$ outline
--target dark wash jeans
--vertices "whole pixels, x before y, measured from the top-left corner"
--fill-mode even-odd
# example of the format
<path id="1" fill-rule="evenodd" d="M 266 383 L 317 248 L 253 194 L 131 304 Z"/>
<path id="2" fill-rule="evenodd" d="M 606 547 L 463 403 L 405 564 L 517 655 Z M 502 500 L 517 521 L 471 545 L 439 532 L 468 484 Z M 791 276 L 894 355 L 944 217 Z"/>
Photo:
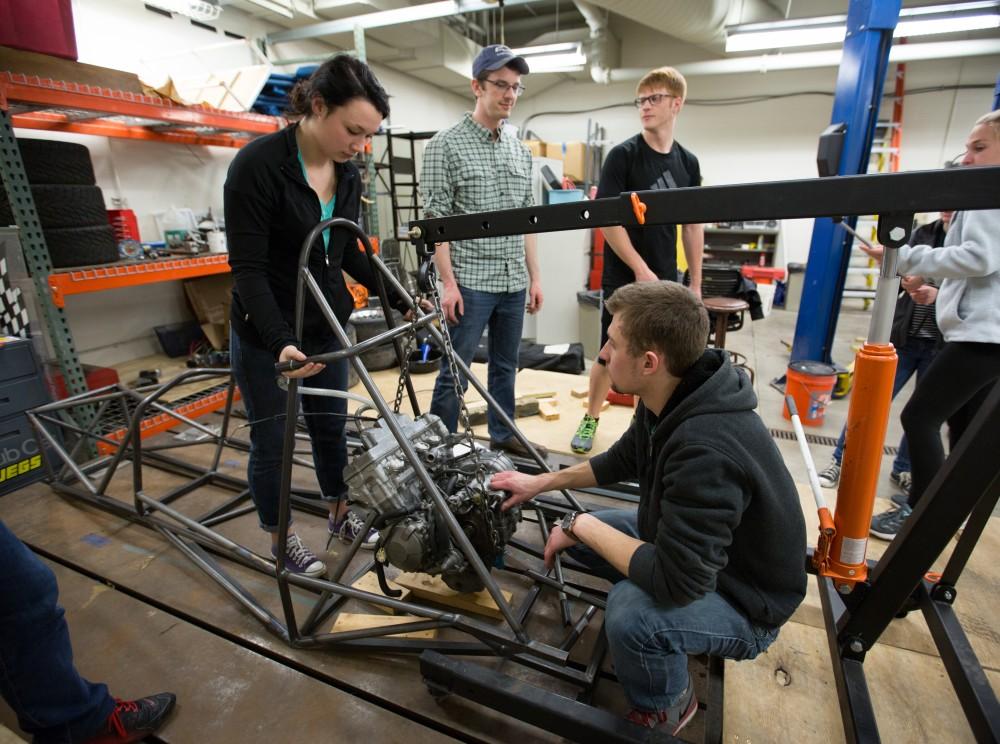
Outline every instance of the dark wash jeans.
<path id="1" fill-rule="evenodd" d="M 287 393 L 278 386 L 274 367 L 276 360 L 270 351 L 246 342 L 232 329 L 230 333 L 231 366 L 245 406 L 250 424 L 251 447 L 248 464 L 248 479 L 250 491 L 257 509 L 261 528 L 268 532 L 278 532 L 278 511 Z M 310 436 L 316 473 L 323 499 L 333 501 L 346 496 L 347 488 L 343 478 L 343 470 L 347 463 L 346 439 L 344 433 L 347 407 L 345 399 L 320 396 L 302 395 L 301 407 Z M 347 390 L 348 362 L 343 359 L 326 366 L 319 374 L 300 380 L 300 384 L 308 387 Z M 332 339 L 326 346 L 312 353 L 316 354 L 332 352 L 341 347 Z"/>
<path id="2" fill-rule="evenodd" d="M 608 596 L 605 618 L 605 628 L 617 676 L 631 705 L 644 711 L 662 711 L 676 703 L 686 690 L 688 683 L 688 655 L 708 654 L 736 660 L 752 659 L 769 647 L 777 637 L 778 630 L 756 626 L 718 593 L 710 593 L 682 608 L 659 605 L 652 596 L 625 577 L 593 550 L 581 544 L 568 549 L 568 554 L 614 584 Z M 638 540 L 637 510 L 621 509 L 596 511 L 591 514 L 606 524 Z"/>
<path id="3" fill-rule="evenodd" d="M 460 287 L 464 308 L 458 324 L 449 327 L 453 348 L 462 360 L 471 365 L 475 351 L 484 331 L 488 326 L 488 390 L 505 412 L 513 419 L 515 403 L 515 380 L 525 308 L 526 290 L 504 293 L 486 292 Z M 446 359 L 442 358 L 440 370 L 433 392 L 430 412 L 440 417 L 450 432 L 456 432 L 459 414 L 459 403 L 454 391 L 454 379 Z M 507 441 L 514 433 L 498 419 L 491 406 L 487 414 L 488 432 L 493 441 Z M 468 386 L 468 381 L 460 374 L 463 392 Z"/>
<path id="4" fill-rule="evenodd" d="M 95 734 L 114 709 L 114 701 L 105 685 L 92 683 L 81 677 L 74 666 L 72 650 L 63 608 L 58 605 L 58 588 L 54 574 L 0 521 L 0 694 L 17 714 L 19 726 L 40 744 L 66 744 L 83 740 Z"/>

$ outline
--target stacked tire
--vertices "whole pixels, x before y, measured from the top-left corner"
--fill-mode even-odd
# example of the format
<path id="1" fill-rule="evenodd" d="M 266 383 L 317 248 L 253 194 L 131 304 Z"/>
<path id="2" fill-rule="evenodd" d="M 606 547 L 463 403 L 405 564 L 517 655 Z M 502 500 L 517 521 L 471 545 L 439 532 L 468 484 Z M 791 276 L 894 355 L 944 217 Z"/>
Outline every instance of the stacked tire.
<path id="1" fill-rule="evenodd" d="M 119 256 L 115 235 L 109 222 L 101 189 L 97 187 L 89 151 L 85 146 L 66 142 L 30 139 L 17 139 L 53 268 L 62 268 L 104 264 L 117 261 Z M 14 224 L 13 214 L 4 189 L 0 191 L 0 225 Z"/>

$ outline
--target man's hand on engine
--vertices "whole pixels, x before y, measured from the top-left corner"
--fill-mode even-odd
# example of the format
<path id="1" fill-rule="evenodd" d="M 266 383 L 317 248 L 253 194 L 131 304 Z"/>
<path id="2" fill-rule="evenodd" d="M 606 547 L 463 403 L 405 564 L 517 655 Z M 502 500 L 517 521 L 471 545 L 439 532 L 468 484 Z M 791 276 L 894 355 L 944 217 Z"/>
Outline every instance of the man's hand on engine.
<path id="1" fill-rule="evenodd" d="M 501 503 L 501 510 L 505 511 L 532 498 L 543 490 L 540 477 L 527 475 L 514 471 L 504 471 L 494 475 L 490 482 L 490 489 L 508 491 L 510 496 Z"/>

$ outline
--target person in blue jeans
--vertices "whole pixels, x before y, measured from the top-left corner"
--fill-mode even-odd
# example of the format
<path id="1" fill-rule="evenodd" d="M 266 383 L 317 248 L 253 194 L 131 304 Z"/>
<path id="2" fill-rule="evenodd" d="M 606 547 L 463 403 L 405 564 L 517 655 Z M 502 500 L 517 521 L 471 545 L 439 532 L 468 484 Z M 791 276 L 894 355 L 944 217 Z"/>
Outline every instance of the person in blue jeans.
<path id="1" fill-rule="evenodd" d="M 58 605 L 58 587 L 53 572 L 0 521 L 0 694 L 17 715 L 19 728 L 32 736 L 35 744 L 51 744 L 135 742 L 152 733 L 164 723 L 175 703 L 175 694 L 166 692 L 132 701 L 114 699 L 105 684 L 91 682 L 80 676 L 74 665 L 72 648 L 63 608 Z"/>
<path id="2" fill-rule="evenodd" d="M 935 302 L 938 290 L 934 279 L 908 275 L 902 277 L 900 294 L 896 305 L 890 339 L 896 349 L 898 357 L 892 392 L 893 400 L 914 374 L 918 384 L 943 343 L 936 321 Z M 911 466 L 907 439 L 904 432 L 890 473 L 890 480 L 899 487 L 902 493 L 892 499 L 904 504 L 910 492 L 911 480 Z M 915 245 L 942 246 L 953 215 L 952 211 L 942 211 L 938 219 L 919 227 L 913 231 L 909 243 Z M 846 424 L 840 434 L 829 465 L 817 475 L 820 485 L 827 488 L 835 488 L 839 483 L 846 436 Z"/>
<path id="3" fill-rule="evenodd" d="M 223 190 L 229 260 L 234 281 L 230 338 L 231 366 L 249 417 L 251 446 L 248 465 L 248 481 L 261 528 L 270 535 L 272 557 L 289 571 L 316 577 L 327 569 L 295 532 L 289 531 L 284 555 L 278 558 L 278 509 L 285 424 L 285 390 L 279 386 L 274 363 L 294 361 L 339 349 L 334 332 L 311 296 L 307 296 L 301 337 L 296 336 L 294 318 L 299 256 L 305 238 L 320 221 L 335 217 L 358 222 L 363 187 L 359 170 L 352 161 L 389 114 L 388 96 L 366 63 L 348 55 L 336 55 L 291 91 L 288 115 L 295 122 L 283 130 L 257 138 L 241 149 L 231 164 Z M 348 506 L 343 470 L 347 460 L 345 428 L 346 404 L 342 398 L 307 395 L 301 401 L 322 496 L 328 505 L 327 531 L 348 543 L 360 537 L 364 522 Z M 374 292 L 375 278 L 352 233 L 327 229 L 311 246 L 307 267 L 340 324 L 345 326 L 353 309 L 353 297 L 345 285 L 344 272 Z M 347 386 L 347 362 L 342 360 L 328 365 L 310 363 L 283 374 L 289 378 L 310 378 L 309 386 L 344 391 Z M 363 547 L 373 550 L 379 535 L 372 529 L 363 535 Z M 405 299 L 394 296 L 390 299 L 399 310 L 406 311 Z"/>
<path id="4" fill-rule="evenodd" d="M 675 734 L 696 714 L 697 702 L 687 667 L 689 654 L 709 654 L 737 660 L 754 658 L 769 647 L 806 594 L 805 525 L 796 489 L 770 434 L 755 410 L 758 401 L 748 378 L 733 367 L 725 350 L 705 349 L 709 321 L 703 303 L 687 288 L 672 281 L 625 284 L 608 300 L 613 319 L 602 352 L 614 391 L 638 395 L 639 401 L 631 426 L 609 450 L 570 468 L 534 476 L 508 471 L 494 475 L 490 487 L 510 492 L 502 509 L 527 501 L 542 492 L 639 480 L 640 498 L 638 509 L 569 513 L 551 532 L 543 556 L 548 567 L 562 550 L 611 583 L 604 624 L 617 676 L 633 709 L 628 716 L 633 723 Z"/>
<path id="5" fill-rule="evenodd" d="M 520 79 L 530 71 L 526 62 L 505 45 L 489 45 L 473 61 L 471 88 L 476 98 L 475 107 L 456 124 L 435 134 L 425 149 L 419 186 L 427 216 L 436 217 L 532 206 L 531 152 L 516 136 L 503 128 L 524 88 Z M 544 303 L 536 254 L 536 235 L 502 236 L 437 244 L 434 260 L 442 285 L 441 304 L 456 355 L 469 365 L 484 331 L 488 329 L 488 391 L 511 419 L 515 410 L 515 382 L 524 312 L 537 313 Z M 450 432 L 457 431 L 460 405 L 448 356 L 442 358 L 429 412 L 439 416 Z M 491 446 L 523 457 L 530 454 L 491 408 L 486 415 Z M 469 383 L 463 378 L 459 381 L 463 393 Z M 533 445 L 542 457 L 546 449 Z"/>

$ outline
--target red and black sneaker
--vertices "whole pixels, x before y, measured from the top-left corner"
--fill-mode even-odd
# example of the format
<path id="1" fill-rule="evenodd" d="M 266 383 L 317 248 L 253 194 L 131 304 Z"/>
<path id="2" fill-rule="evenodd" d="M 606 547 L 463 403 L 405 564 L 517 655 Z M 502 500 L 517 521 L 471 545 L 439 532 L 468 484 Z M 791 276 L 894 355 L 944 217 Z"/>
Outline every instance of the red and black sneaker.
<path id="1" fill-rule="evenodd" d="M 677 702 L 667 710 L 651 712 L 638 709 L 632 709 L 626 718 L 630 721 L 644 728 L 662 729 L 671 736 L 677 735 L 691 720 L 697 711 L 698 703 L 689 677 L 688 688 Z"/>
<path id="2" fill-rule="evenodd" d="M 175 704 L 176 697 L 173 693 L 163 692 L 132 701 L 124 701 L 116 698 L 116 707 L 96 735 L 86 740 L 86 744 L 120 744 L 139 741 L 151 734 L 161 726 Z"/>

